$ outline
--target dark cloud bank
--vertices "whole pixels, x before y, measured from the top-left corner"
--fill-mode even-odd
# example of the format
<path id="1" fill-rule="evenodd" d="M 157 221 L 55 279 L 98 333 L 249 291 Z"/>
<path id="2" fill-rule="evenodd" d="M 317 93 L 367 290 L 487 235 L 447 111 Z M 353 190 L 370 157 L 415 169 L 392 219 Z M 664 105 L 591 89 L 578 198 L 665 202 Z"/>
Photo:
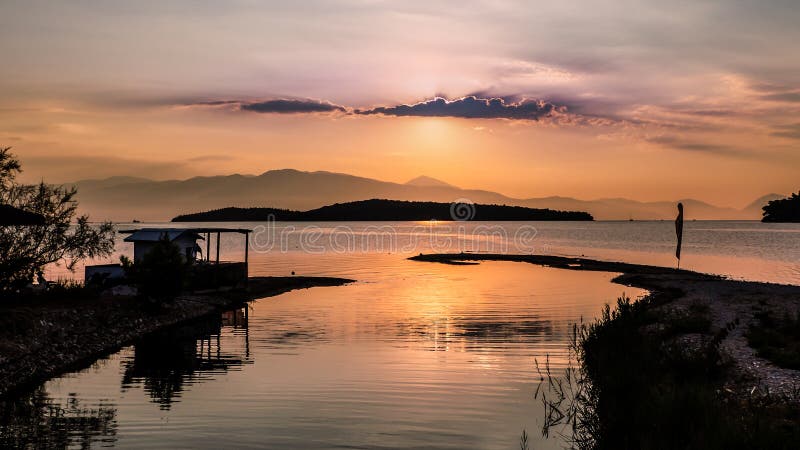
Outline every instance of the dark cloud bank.
<path id="1" fill-rule="evenodd" d="M 519 103 L 508 103 L 504 100 L 499 98 L 483 99 L 472 96 L 468 96 L 460 99 L 449 101 L 442 98 L 436 98 L 426 101 L 410 105 L 401 105 L 386 107 L 380 107 L 364 110 L 355 110 L 355 114 L 368 115 L 377 114 L 399 116 L 446 117 L 469 118 L 482 118 L 486 119 L 497 118 L 528 120 L 537 120 L 542 117 L 546 117 L 557 111 L 564 109 L 547 102 L 526 100 Z"/>
<path id="2" fill-rule="evenodd" d="M 691 141 L 676 137 L 670 136 L 659 136 L 648 138 L 646 141 L 675 149 L 694 152 L 700 152 L 730 155 L 739 155 L 741 152 L 737 149 L 728 146 L 704 143 Z"/>
<path id="3" fill-rule="evenodd" d="M 329 103 L 312 100 L 297 100 L 277 99 L 258 102 L 246 103 L 240 103 L 240 110 L 262 113 L 279 113 L 283 114 L 306 113 L 346 112 L 345 108 L 341 106 Z"/>
<path id="4" fill-rule="evenodd" d="M 780 137 L 800 140 L 800 122 L 795 124 L 779 126 L 776 132 L 770 133 L 774 136 Z"/>
<path id="5" fill-rule="evenodd" d="M 190 102 L 184 103 L 185 106 L 196 107 L 229 107 L 236 110 L 260 113 L 287 114 L 348 112 L 345 107 L 327 102 L 309 99 L 272 99 L 261 101 L 227 100 L 221 100 Z"/>
<path id="6" fill-rule="evenodd" d="M 328 102 L 308 99 L 276 99 L 252 102 L 235 100 L 223 100 L 192 103 L 196 106 L 232 106 L 241 111 L 270 114 L 339 113 L 361 115 L 409 116 L 426 117 L 447 117 L 477 119 L 496 119 L 537 120 L 559 113 L 566 113 L 566 107 L 543 101 L 531 100 L 522 100 L 517 102 L 504 98 L 480 98 L 473 95 L 453 100 L 437 97 L 419 103 L 377 107 L 369 109 L 353 109 Z"/>

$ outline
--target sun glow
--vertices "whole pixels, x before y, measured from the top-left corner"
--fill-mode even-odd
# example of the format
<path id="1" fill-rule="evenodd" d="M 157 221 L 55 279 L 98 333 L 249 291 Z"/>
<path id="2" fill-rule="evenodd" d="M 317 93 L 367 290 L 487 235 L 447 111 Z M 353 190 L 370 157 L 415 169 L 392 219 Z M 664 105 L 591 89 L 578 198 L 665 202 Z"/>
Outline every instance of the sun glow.
<path id="1" fill-rule="evenodd" d="M 430 149 L 441 148 L 447 148 L 451 145 L 455 129 L 451 123 L 452 119 L 440 118 L 414 118 L 409 120 L 414 120 L 412 139 L 421 147 Z"/>

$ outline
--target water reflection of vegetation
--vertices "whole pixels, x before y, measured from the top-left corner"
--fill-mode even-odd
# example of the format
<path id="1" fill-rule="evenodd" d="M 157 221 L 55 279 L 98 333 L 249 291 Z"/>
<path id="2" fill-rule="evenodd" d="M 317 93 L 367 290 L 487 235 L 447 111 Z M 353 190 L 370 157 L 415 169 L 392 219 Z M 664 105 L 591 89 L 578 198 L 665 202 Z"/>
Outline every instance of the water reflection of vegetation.
<path id="1" fill-rule="evenodd" d="M 76 396 L 70 395 L 65 404 L 59 403 L 50 398 L 45 389 L 41 387 L 35 391 L 12 400 L 0 401 L 0 448 L 70 448 L 74 447 L 89 448 L 95 443 L 107 444 L 115 442 L 117 426 L 116 419 L 117 411 L 114 405 L 101 403 L 95 407 L 84 407 Z"/>
<path id="2" fill-rule="evenodd" d="M 133 357 L 124 363 L 124 372 L 122 382 L 123 390 L 140 383 L 154 401 L 163 409 L 169 409 L 189 384 L 213 378 L 213 374 L 223 373 L 241 368 L 244 364 L 250 364 L 248 324 L 248 308 L 240 309 L 224 313 L 220 316 L 203 318 L 190 324 L 151 335 L 136 344 Z M 241 331 L 244 337 L 244 345 L 240 348 L 231 348 L 221 337 L 223 327 L 232 327 L 234 332 Z"/>
<path id="3" fill-rule="evenodd" d="M 545 407 L 544 436 L 556 430 L 576 449 L 658 449 L 687 448 L 692 449 L 793 448 L 800 439 L 800 413 L 784 399 L 769 395 L 728 395 L 722 379 L 728 369 L 718 345 L 735 324 L 709 334 L 694 349 L 670 339 L 675 329 L 695 322 L 699 333 L 707 323 L 701 319 L 676 318 L 683 323 L 671 327 L 671 319 L 658 316 L 652 307 L 662 301 L 657 295 L 633 303 L 627 298 L 619 299 L 616 309 L 606 308 L 598 322 L 575 327 L 572 347 L 579 366 L 567 370 L 564 376 L 553 376 L 546 361 L 540 368 L 542 384 L 537 394 Z"/>

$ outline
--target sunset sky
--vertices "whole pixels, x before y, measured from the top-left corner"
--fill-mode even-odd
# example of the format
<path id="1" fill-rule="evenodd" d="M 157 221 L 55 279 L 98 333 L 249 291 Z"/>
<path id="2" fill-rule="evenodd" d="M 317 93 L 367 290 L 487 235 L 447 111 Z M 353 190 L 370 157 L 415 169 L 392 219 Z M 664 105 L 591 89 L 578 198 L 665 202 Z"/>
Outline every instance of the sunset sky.
<path id="1" fill-rule="evenodd" d="M 329 170 L 402 183 L 423 173 L 462 187 L 488 189 L 519 198 L 559 195 L 581 198 L 624 197 L 642 200 L 667 200 L 690 197 L 739 208 L 762 195 L 800 190 L 800 8 L 795 0 L 759 1 L 467 1 L 397 1 L 361 0 L 281 2 L 248 1 L 4 1 L 0 3 L 0 146 L 12 146 L 24 165 L 26 181 L 70 181 L 124 174 L 159 179 L 235 173 L 256 174 L 272 169 Z"/>

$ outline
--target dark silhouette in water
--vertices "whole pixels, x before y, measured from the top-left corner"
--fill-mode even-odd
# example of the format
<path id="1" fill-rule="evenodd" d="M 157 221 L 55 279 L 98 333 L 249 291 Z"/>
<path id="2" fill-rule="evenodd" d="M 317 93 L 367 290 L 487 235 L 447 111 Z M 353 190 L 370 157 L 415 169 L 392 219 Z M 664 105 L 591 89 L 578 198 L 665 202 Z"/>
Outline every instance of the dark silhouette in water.
<path id="1" fill-rule="evenodd" d="M 160 409 L 168 410 L 184 390 L 186 385 L 213 378 L 213 374 L 226 372 L 237 369 L 252 362 L 249 358 L 247 331 L 247 315 L 246 311 L 237 310 L 224 313 L 220 316 L 203 318 L 184 326 L 153 334 L 135 344 L 133 359 L 125 362 L 122 382 L 123 390 L 140 383 L 154 402 L 159 404 Z M 245 349 L 222 349 L 220 336 L 223 327 L 231 327 L 245 330 Z"/>
<path id="2" fill-rule="evenodd" d="M 680 268 L 681 248 L 682 243 L 683 225 L 684 219 L 683 208 L 683 204 L 679 202 L 677 206 L 678 210 L 678 216 L 676 217 L 675 224 L 676 234 L 677 240 L 676 253 L 676 257 L 678 261 L 678 268 Z"/>
<path id="3" fill-rule="evenodd" d="M 762 222 L 791 222 L 796 223 L 800 222 L 800 191 L 796 194 L 792 194 L 790 197 L 783 199 L 773 200 L 763 207 L 763 213 Z"/>
<path id="4" fill-rule="evenodd" d="M 90 448 L 95 443 L 101 442 L 107 445 L 116 441 L 117 421 L 117 410 L 114 405 L 101 401 L 96 405 L 89 407 L 82 405 L 78 397 L 71 393 L 65 403 L 52 399 L 43 386 L 33 391 L 13 399 L 0 400 L 0 448 Z"/>
<path id="5" fill-rule="evenodd" d="M 173 222 L 254 221 L 274 220 L 279 221 L 414 221 L 437 220 L 446 221 L 457 220 L 498 221 L 590 221 L 594 219 L 589 213 L 577 211 L 561 211 L 514 206 L 475 204 L 465 202 L 445 203 L 372 199 L 345 203 L 338 203 L 303 212 L 272 208 L 238 208 L 232 207 L 198 213 L 181 215 L 172 219 Z"/>

